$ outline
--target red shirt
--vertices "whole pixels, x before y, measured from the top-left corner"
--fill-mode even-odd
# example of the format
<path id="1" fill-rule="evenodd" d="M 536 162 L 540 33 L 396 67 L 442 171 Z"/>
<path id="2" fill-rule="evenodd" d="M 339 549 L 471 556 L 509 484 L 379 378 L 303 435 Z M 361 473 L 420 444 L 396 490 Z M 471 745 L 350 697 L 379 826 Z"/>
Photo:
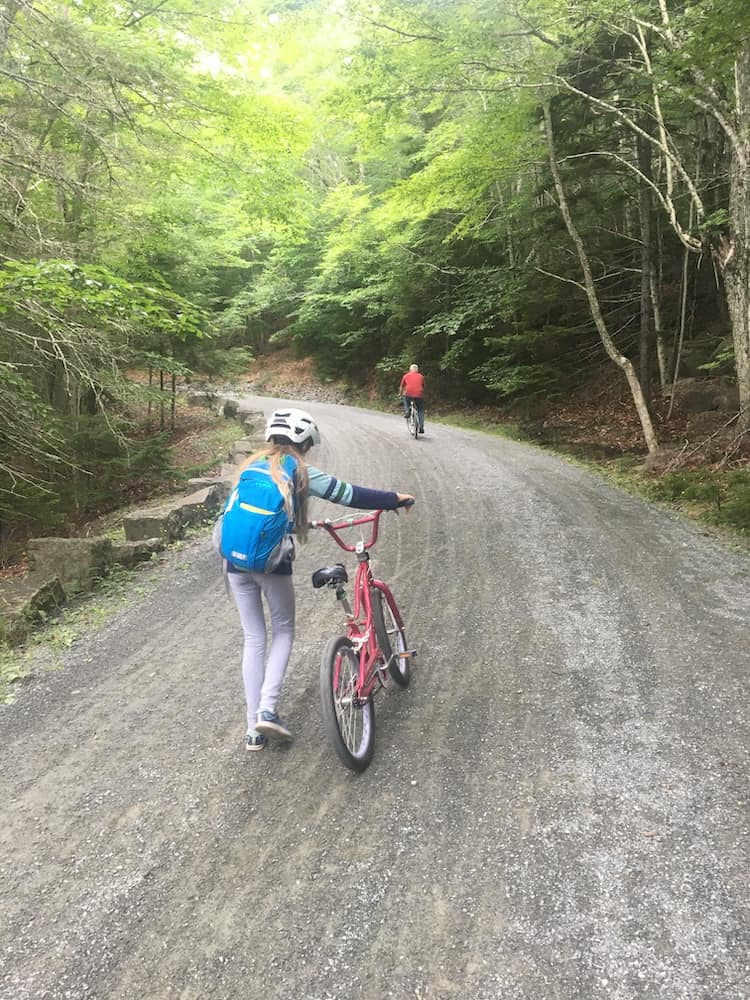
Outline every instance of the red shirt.
<path id="1" fill-rule="evenodd" d="M 422 398 L 424 394 L 424 377 L 421 373 L 408 371 L 402 378 L 400 388 L 404 395 L 416 398 Z"/>

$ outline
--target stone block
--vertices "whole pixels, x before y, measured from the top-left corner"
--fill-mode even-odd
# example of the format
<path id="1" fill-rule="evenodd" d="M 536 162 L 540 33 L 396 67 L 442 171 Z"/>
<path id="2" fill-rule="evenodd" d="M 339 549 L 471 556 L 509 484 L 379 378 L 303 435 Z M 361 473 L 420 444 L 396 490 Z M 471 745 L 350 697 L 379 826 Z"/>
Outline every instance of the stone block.
<path id="1" fill-rule="evenodd" d="M 266 418 L 263 412 L 241 400 L 239 404 L 236 416 L 245 430 L 248 437 L 251 437 L 259 442 L 263 440 L 266 422 Z"/>
<path id="2" fill-rule="evenodd" d="M 228 495 L 224 484 L 215 484 L 208 488 L 199 490 L 180 501 L 179 508 L 180 518 L 184 526 L 199 524 L 211 519 L 219 512 L 227 495 Z"/>
<path id="3" fill-rule="evenodd" d="M 213 407 L 216 403 L 216 394 L 209 391 L 200 391 L 194 390 L 188 392 L 186 396 L 188 406 L 192 407 L 199 406 L 203 406 L 209 408 Z"/>
<path id="4" fill-rule="evenodd" d="M 52 577 L 38 570 L 31 572 L 21 580 L 0 581 L 0 638 L 12 645 L 20 644 L 26 639 L 33 626 L 46 616 L 55 611 L 66 602 L 66 594 L 62 583 L 56 575 Z"/>
<path id="5" fill-rule="evenodd" d="M 112 542 L 109 538 L 101 537 L 91 538 L 39 538 L 28 540 L 27 552 L 31 569 L 43 571 L 48 577 L 58 577 L 63 584 L 70 584 L 74 582 L 83 588 L 88 587 L 95 581 L 105 576 L 111 563 Z"/>
<path id="6" fill-rule="evenodd" d="M 158 538 L 166 543 L 182 537 L 182 530 L 177 510 L 166 508 L 145 508 L 127 515 L 123 519 L 123 527 L 127 541 L 143 541 L 154 538 Z"/>
<path id="7" fill-rule="evenodd" d="M 729 414 L 738 412 L 739 406 L 739 393 L 737 385 L 729 378 L 725 376 L 711 378 L 687 378 L 679 379 L 674 387 L 674 400 L 685 412 L 692 413 L 718 410 L 718 411 Z"/>
<path id="8" fill-rule="evenodd" d="M 114 543 L 112 549 L 113 562 L 126 568 L 133 568 L 137 563 L 150 560 L 153 554 L 164 549 L 165 543 L 160 537 L 137 541 L 127 541 L 123 543 Z"/>
<path id="9" fill-rule="evenodd" d="M 229 455 L 229 459 L 232 464 L 237 465 L 241 464 L 250 455 L 262 447 L 262 443 L 255 438 L 247 437 L 243 437 L 234 442 L 230 446 Z"/>
<path id="10" fill-rule="evenodd" d="M 166 503 L 156 508 L 150 508 L 130 513 L 123 520 L 126 541 L 144 541 L 150 539 L 159 539 L 165 542 L 170 542 L 183 537 L 187 526 L 205 522 L 217 514 L 228 494 L 226 483 L 215 483 L 208 487 L 198 490 L 186 497 Z"/>

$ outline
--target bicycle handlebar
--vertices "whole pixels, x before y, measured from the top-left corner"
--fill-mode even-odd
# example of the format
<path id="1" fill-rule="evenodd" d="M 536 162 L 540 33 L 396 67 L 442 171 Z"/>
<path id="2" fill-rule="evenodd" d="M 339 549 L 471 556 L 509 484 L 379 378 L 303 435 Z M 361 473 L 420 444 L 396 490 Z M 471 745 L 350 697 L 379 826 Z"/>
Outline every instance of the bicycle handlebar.
<path id="1" fill-rule="evenodd" d="M 339 535 L 341 531 L 366 524 L 373 524 L 370 539 L 362 543 L 362 547 L 366 550 L 371 548 L 377 542 L 380 517 L 384 511 L 380 509 L 362 515 L 355 515 L 335 521 L 329 518 L 321 521 L 315 520 L 309 522 L 307 527 L 315 529 L 324 529 L 343 550 L 350 552 L 357 552 L 357 546 L 345 543 Z M 414 500 L 401 504 L 401 506 L 412 506 Z M 393 512 L 397 513 L 397 509 Z"/>

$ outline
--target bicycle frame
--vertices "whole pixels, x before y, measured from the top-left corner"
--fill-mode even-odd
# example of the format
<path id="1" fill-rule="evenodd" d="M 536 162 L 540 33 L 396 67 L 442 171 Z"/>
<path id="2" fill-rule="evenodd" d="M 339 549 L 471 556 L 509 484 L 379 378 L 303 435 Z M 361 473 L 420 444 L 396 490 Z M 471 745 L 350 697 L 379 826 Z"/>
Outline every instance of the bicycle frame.
<path id="1" fill-rule="evenodd" d="M 360 515 L 337 521 L 327 520 L 310 522 L 310 528 L 323 528 L 344 551 L 356 554 L 358 563 L 353 585 L 353 609 L 349 603 L 342 583 L 336 587 L 336 595 L 346 614 L 346 633 L 358 656 L 359 666 L 356 698 L 363 703 L 378 689 L 386 685 L 388 663 L 378 644 L 373 621 L 371 592 L 378 589 L 390 605 L 399 628 L 403 628 L 401 616 L 390 589 L 384 582 L 375 578 L 371 568 L 369 551 L 377 542 L 380 517 L 384 511 L 377 510 L 365 515 Z M 347 544 L 340 536 L 341 531 L 366 524 L 372 524 L 369 540 L 360 539 L 354 544 Z"/>

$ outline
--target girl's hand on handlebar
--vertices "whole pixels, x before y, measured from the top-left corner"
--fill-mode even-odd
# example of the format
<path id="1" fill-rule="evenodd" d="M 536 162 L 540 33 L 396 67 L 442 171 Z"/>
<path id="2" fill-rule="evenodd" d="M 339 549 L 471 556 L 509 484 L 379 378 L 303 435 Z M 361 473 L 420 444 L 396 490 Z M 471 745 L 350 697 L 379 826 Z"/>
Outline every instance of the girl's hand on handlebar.
<path id="1" fill-rule="evenodd" d="M 397 497 L 399 502 L 399 507 L 405 507 L 407 514 L 415 502 L 415 497 L 409 494 L 397 493 Z"/>

